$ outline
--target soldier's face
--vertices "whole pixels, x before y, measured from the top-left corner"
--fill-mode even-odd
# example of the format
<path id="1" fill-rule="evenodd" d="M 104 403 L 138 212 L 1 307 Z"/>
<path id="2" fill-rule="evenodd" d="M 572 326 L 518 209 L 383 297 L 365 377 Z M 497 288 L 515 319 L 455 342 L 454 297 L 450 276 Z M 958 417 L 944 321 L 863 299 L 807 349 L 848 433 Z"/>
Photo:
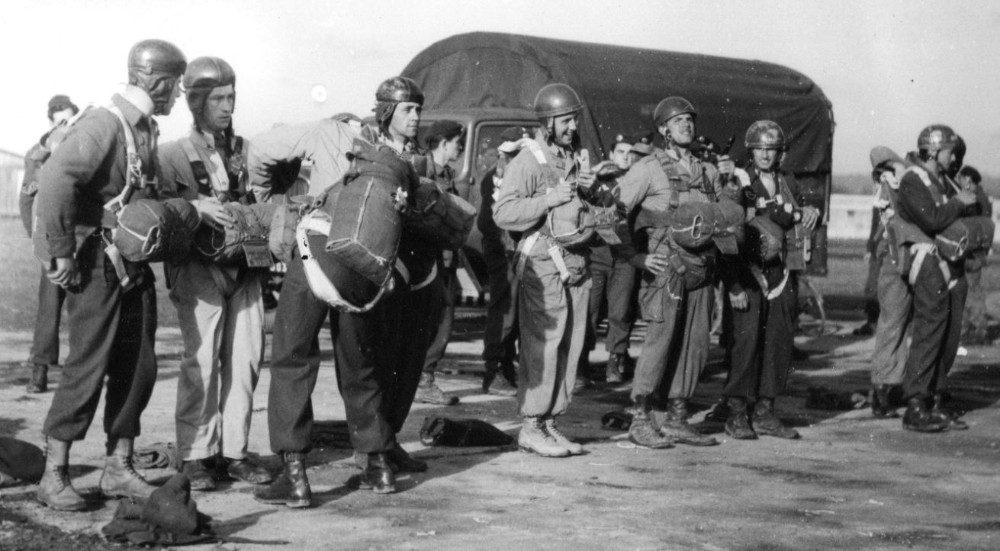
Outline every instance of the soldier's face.
<path id="1" fill-rule="evenodd" d="M 206 98 L 202 112 L 200 124 L 205 130 L 209 130 L 215 132 L 220 132 L 228 128 L 231 122 L 235 104 L 235 91 L 233 85 L 228 85 L 213 88 Z"/>
<path id="2" fill-rule="evenodd" d="M 461 134 L 448 141 L 443 142 L 444 154 L 445 161 L 449 163 L 456 161 L 459 159 L 464 149 L 464 144 L 462 141 L 465 136 Z"/>
<path id="3" fill-rule="evenodd" d="M 163 115 L 169 115 L 172 109 L 181 93 L 180 88 L 180 77 L 171 79 L 169 83 L 170 89 L 166 102 L 156 106 L 159 109 L 154 109 L 154 114 Z"/>
<path id="4" fill-rule="evenodd" d="M 935 158 L 942 171 L 946 171 L 951 168 L 954 161 L 954 153 L 953 148 L 949 147 L 938 151 Z"/>
<path id="5" fill-rule="evenodd" d="M 627 170 L 631 164 L 631 157 L 628 155 L 632 148 L 630 144 L 622 142 L 618 142 L 615 146 L 611 154 L 611 160 L 617 167 L 623 170 Z"/>
<path id="6" fill-rule="evenodd" d="M 422 109 L 421 105 L 414 102 L 400 102 L 395 109 L 389 127 L 391 133 L 395 136 L 407 138 L 411 140 L 416 139 Z"/>
<path id="7" fill-rule="evenodd" d="M 686 113 L 676 116 L 668 120 L 665 125 L 668 139 L 678 146 L 688 146 L 693 142 L 695 135 L 695 124 L 694 119 L 691 114 Z"/>
<path id="8" fill-rule="evenodd" d="M 68 107 L 65 109 L 52 113 L 52 119 L 51 124 L 53 128 L 60 126 L 64 124 L 73 117 L 73 109 Z"/>
<path id="9" fill-rule="evenodd" d="M 564 115 L 553 118 L 553 141 L 559 145 L 565 147 L 571 147 L 578 128 L 578 115 L 574 113 Z"/>
<path id="10" fill-rule="evenodd" d="M 779 153 L 778 149 L 753 149 L 752 152 L 754 164 L 757 169 L 763 171 L 770 171 L 774 169 Z"/>

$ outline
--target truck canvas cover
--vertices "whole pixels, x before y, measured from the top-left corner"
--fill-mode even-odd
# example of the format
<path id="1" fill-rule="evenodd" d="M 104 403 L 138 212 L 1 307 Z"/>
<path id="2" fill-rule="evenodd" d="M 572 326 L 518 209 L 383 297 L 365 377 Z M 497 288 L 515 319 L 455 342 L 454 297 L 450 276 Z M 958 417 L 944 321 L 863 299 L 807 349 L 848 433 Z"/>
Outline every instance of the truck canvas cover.
<path id="1" fill-rule="evenodd" d="M 531 110 L 536 91 L 546 83 L 565 82 L 579 92 L 585 105 L 580 132 L 584 147 L 605 154 L 614 143 L 614 135 L 653 131 L 652 114 L 659 100 L 676 94 L 691 100 L 698 112 L 698 133 L 724 144 L 735 135 L 732 153 L 737 159 L 744 156 L 743 135 L 751 123 L 760 119 L 771 119 L 783 126 L 791 146 L 782 167 L 798 174 L 830 174 L 833 122 L 831 105 L 818 86 L 803 74 L 779 65 L 758 61 L 558 40 L 508 34 L 479 32 L 457 35 L 435 43 L 416 56 L 402 73 L 415 80 L 426 94 L 425 108 L 438 109 L 506 107 Z"/>

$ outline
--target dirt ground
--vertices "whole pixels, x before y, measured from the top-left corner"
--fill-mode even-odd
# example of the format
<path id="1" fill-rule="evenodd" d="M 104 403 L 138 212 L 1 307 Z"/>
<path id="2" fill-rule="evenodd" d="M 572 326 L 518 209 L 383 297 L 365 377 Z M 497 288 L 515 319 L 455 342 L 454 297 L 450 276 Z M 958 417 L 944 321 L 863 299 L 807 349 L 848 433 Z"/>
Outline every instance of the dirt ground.
<path id="1" fill-rule="evenodd" d="M 795 342 L 812 356 L 794 366 L 787 395 L 779 400 L 780 415 L 802 433 L 802 440 L 733 441 L 716 424 L 703 422 L 724 381 L 719 349 L 713 347 L 711 361 L 696 396 L 694 421 L 721 440 L 720 446 L 655 451 L 633 447 L 622 432 L 601 428 L 601 415 L 628 404 L 628 386 L 597 386 L 579 392 L 560 426 L 587 447 L 585 456 L 548 460 L 509 449 L 423 447 L 418 430 L 426 416 L 483 419 L 516 436 L 515 399 L 479 395 L 482 309 L 463 307 L 439 382 L 446 391 L 461 397 L 461 404 L 450 408 L 416 404 L 400 437 L 405 448 L 431 464 L 428 472 L 401 477 L 397 494 L 383 496 L 350 487 L 356 473 L 346 438 L 328 335 L 323 336 L 324 361 L 313 399 L 318 425 L 308 462 L 315 506 L 303 511 L 256 503 L 246 483 L 223 485 L 219 492 L 195 494 L 200 510 L 212 516 L 214 531 L 225 541 L 192 549 L 643 549 L 690 550 L 925 549 L 991 550 L 1000 548 L 1000 347 L 971 347 L 959 359 L 949 382 L 953 407 L 967 411 L 968 431 L 926 435 L 903 431 L 899 420 L 873 419 L 869 409 L 835 411 L 805 408 L 810 388 L 820 387 L 843 396 L 867 388 L 873 338 L 852 337 L 851 330 L 860 324 L 859 298 L 830 297 L 826 328 L 810 323 Z M 34 485 L 0 489 L 0 549 L 84 550 L 110 548 L 99 535 L 118 503 L 101 499 L 96 491 L 104 455 L 100 412 L 86 440 L 73 447 L 71 476 L 91 505 L 85 513 L 56 513 L 34 502 Z M 27 395 L 23 390 L 29 371 L 21 364 L 31 343 L 29 332 L 0 332 L 0 433 L 42 445 L 41 426 L 53 394 Z M 163 327 L 158 333 L 159 381 L 144 418 L 139 447 L 174 440 L 174 408 L 181 341 L 177 328 Z M 275 466 L 266 431 L 268 370 L 264 368 L 256 397 L 250 449 Z M 174 473 L 169 469 L 144 471 L 153 482 L 163 482 Z M 596 370 L 607 358 L 602 346 L 589 357 Z M 633 335 L 631 355 L 639 356 L 642 330 Z M 1000 307 L 1000 294 L 990 294 L 991 309 Z M 58 385 L 60 371 L 51 374 Z"/>

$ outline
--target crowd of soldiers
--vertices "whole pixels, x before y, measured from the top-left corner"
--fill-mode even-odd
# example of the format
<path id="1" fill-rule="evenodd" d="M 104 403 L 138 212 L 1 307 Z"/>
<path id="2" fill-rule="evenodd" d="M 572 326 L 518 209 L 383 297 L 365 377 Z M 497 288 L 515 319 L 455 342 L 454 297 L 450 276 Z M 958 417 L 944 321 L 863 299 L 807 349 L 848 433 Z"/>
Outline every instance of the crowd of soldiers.
<path id="1" fill-rule="evenodd" d="M 724 156 L 710 163 L 695 154 L 697 109 L 682 97 L 666 97 L 655 109 L 652 123 L 666 147 L 654 148 L 650 136 L 619 137 L 609 161 L 592 166 L 577 133 L 584 101 L 566 84 L 548 84 L 539 90 L 533 104 L 541 129 L 510 128 L 502 134 L 497 163 L 483 179 L 479 219 L 491 291 L 484 343 L 484 392 L 516 397 L 522 423 L 519 448 L 546 458 L 584 453 L 557 425 L 571 403 L 578 372 L 594 342 L 601 304 L 608 302 L 609 334 L 606 379 L 614 384 L 630 378 L 633 410 L 628 437 L 637 445 L 656 449 L 719 444 L 689 423 L 688 407 L 707 359 L 715 288 L 722 282 L 729 373 L 722 393 L 726 433 L 736 439 L 800 437 L 775 414 L 775 399 L 783 393 L 792 357 L 798 271 L 805 269 L 808 238 L 820 211 L 804 204 L 793 176 L 779 170 L 787 139 L 779 124 L 762 119 L 746 130 L 747 164 L 743 167 Z M 372 124 L 347 114 L 308 124 L 277 127 L 248 142 L 233 132 L 237 74 L 219 57 L 186 58 L 177 46 L 161 40 L 143 40 L 128 53 L 128 86 L 106 106 L 80 111 L 63 95 L 50 102 L 49 117 L 57 131 L 46 135 L 29 159 L 40 166 L 31 227 L 43 265 L 31 391 L 46 390 L 45 367 L 57 361 L 58 311 L 67 303 L 70 350 L 44 426 L 47 464 L 36 497 L 52 509 L 79 511 L 86 506 L 67 474 L 71 444 L 85 437 L 105 385 L 106 462 L 99 487 L 106 496 L 148 497 L 154 488 L 132 467 L 133 445 L 156 378 L 156 296 L 149 264 L 122 259 L 111 238 L 127 189 L 158 199 L 180 199 L 194 207 L 201 223 L 223 228 L 235 223 L 228 203 L 291 201 L 271 176 L 279 164 L 311 159 L 310 191 L 337 190 L 358 159 L 381 163 L 398 176 L 401 209 L 427 184 L 454 191 L 451 163 L 460 157 L 466 138 L 461 124 L 439 120 L 416 142 L 424 94 L 413 80 L 394 76 L 378 86 Z M 312 504 L 304 460 L 312 445 L 313 393 L 320 366 L 319 331 L 329 319 L 338 381 L 362 486 L 378 493 L 394 493 L 396 473 L 425 471 L 428 464 L 409 455 L 396 439 L 415 399 L 449 403 L 434 383 L 434 368 L 444 353 L 454 315 L 457 250 L 430 239 L 404 220 L 394 270 L 371 303 L 362 309 L 350 303 L 347 290 L 320 285 L 333 269 L 321 252 L 331 225 L 300 224 L 298 248 L 284 275 L 274 326 L 267 414 L 270 444 L 283 466 L 272 474 L 247 454 L 253 396 L 264 354 L 262 274 L 268 264 L 247 250 L 244 265 L 222 265 L 194 256 L 167 261 L 164 270 L 184 341 L 176 404 L 176 442 L 181 469 L 196 490 L 211 490 L 221 475 L 253 483 L 257 500 L 299 508 Z M 964 272 L 926 247 L 915 248 L 907 281 L 898 272 L 879 280 L 883 315 L 912 319 L 913 351 L 902 369 L 872 381 L 880 391 L 902 382 L 908 403 L 903 427 L 927 431 L 961 427 L 962 422 L 940 407 L 939 391 L 954 357 L 965 294 Z M 949 128 L 934 126 L 920 135 L 919 151 L 906 157 L 873 154 L 874 175 L 885 195 L 885 226 L 894 215 L 933 237 L 977 203 L 969 193 L 945 186 L 956 137 Z M 155 116 L 168 116 L 182 92 L 195 121 L 187 137 L 158 146 Z M 637 275 L 640 316 L 648 323 L 641 354 L 633 367 L 627 352 L 632 291 Z M 879 346 L 898 351 L 907 328 L 879 322 Z M 897 264 L 899 247 L 886 246 L 877 254 Z"/>

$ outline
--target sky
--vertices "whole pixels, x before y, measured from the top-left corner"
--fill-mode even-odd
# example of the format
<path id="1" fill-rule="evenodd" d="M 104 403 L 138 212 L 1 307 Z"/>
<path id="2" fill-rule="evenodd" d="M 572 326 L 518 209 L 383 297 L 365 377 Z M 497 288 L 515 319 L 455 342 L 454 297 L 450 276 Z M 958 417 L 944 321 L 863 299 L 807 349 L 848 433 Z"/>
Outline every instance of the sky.
<path id="1" fill-rule="evenodd" d="M 810 77 L 833 103 L 836 126 L 833 161 L 835 174 L 869 172 L 868 150 L 881 143 L 901 152 L 914 148 L 918 132 L 929 123 L 947 123 L 964 137 L 970 149 L 965 161 L 990 175 L 1000 175 L 1000 2 L 759 0 L 752 2 L 648 0 L 644 1 L 588 0 L 399 1 L 245 0 L 5 0 L 0 21 L 0 45 L 6 77 L 0 103 L 0 148 L 23 153 L 47 128 L 47 99 L 58 92 L 70 95 L 76 103 L 104 105 L 125 82 L 127 53 L 132 44 L 144 38 L 162 38 L 177 44 L 190 59 L 207 54 L 227 59 L 237 72 L 236 131 L 250 138 L 278 123 L 306 122 L 344 111 L 368 115 L 378 82 L 399 72 L 420 51 L 436 41 L 465 32 L 488 31 L 761 60 L 787 66 Z M 171 115 L 161 120 L 162 141 L 186 134 L 192 119 L 181 99 Z M 326 88 L 326 101 L 316 101 L 316 86 Z"/>

